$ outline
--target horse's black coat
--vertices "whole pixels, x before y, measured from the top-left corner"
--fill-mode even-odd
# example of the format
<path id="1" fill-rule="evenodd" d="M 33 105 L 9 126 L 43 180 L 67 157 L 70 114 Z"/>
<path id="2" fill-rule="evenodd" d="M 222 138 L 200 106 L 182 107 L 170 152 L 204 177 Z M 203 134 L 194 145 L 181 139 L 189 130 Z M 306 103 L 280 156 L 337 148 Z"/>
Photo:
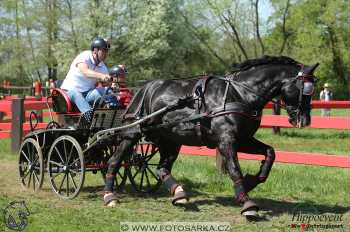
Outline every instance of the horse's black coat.
<path id="1" fill-rule="evenodd" d="M 156 144 L 160 149 L 161 160 L 158 168 L 162 168 L 171 172 L 172 166 L 178 155 L 181 145 L 201 146 L 205 145 L 217 148 L 222 156 L 235 187 L 236 200 L 242 204 L 249 199 L 247 193 L 258 184 L 266 180 L 275 158 L 275 153 L 272 147 L 257 140 L 253 137 L 260 125 L 261 119 L 252 117 L 246 114 L 239 113 L 231 113 L 209 118 L 179 123 L 174 126 L 152 130 L 152 125 L 157 125 L 169 122 L 185 120 L 196 114 L 194 105 L 189 103 L 186 107 L 174 111 L 168 112 L 145 123 L 141 127 L 146 138 Z M 268 101 L 275 97 L 280 96 L 284 102 L 292 124 L 301 127 L 310 125 L 310 108 L 311 96 L 302 95 L 300 100 L 300 87 L 298 87 L 296 78 L 301 70 L 303 76 L 313 77 L 313 72 L 317 65 L 311 66 L 304 66 L 287 57 L 264 57 L 260 59 L 246 61 L 239 66 L 239 71 L 233 74 L 231 78 L 232 83 L 228 87 L 226 102 L 231 103 L 238 102 L 253 111 L 261 112 Z M 127 113 L 135 113 L 140 110 L 139 105 L 143 95 L 142 114 L 149 114 L 163 107 L 173 103 L 186 96 L 193 94 L 193 90 L 196 80 L 155 80 L 148 83 L 138 93 L 129 108 Z M 209 112 L 223 105 L 226 86 L 226 81 L 219 77 L 213 77 L 208 80 L 206 90 L 204 94 L 205 107 L 202 111 Z M 256 175 L 248 175 L 243 178 L 237 157 L 238 151 L 264 155 L 265 159 Z M 108 172 L 111 178 L 115 175 L 118 164 L 123 157 L 128 155 L 133 146 L 142 135 L 136 134 L 125 139 L 121 144 L 117 153 L 111 158 Z M 112 191 L 113 181 L 107 181 L 105 191 Z M 195 129 L 199 120 L 201 124 L 201 134 Z"/>

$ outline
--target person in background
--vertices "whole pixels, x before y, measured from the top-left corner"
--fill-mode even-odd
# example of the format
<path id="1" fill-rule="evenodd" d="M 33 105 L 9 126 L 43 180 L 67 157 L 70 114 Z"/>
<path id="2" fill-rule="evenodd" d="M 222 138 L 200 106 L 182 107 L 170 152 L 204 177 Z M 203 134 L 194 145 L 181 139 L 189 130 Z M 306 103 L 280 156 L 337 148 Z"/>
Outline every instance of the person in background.
<path id="1" fill-rule="evenodd" d="M 325 88 L 320 92 L 320 100 L 323 101 L 329 101 L 333 100 L 333 92 L 328 88 L 330 87 L 328 83 L 325 83 L 323 87 Z M 331 112 L 331 109 L 329 108 L 325 109 L 322 109 L 321 114 L 321 115 L 325 117 L 329 117 Z"/>
<path id="2" fill-rule="evenodd" d="M 76 105 L 82 114 L 81 120 L 84 120 L 87 125 L 92 121 L 93 114 L 92 105 L 100 99 L 104 93 L 105 89 L 104 87 L 96 87 L 96 82 L 108 82 L 111 78 L 109 74 L 108 69 L 104 62 L 106 60 L 110 46 L 109 42 L 103 38 L 97 37 L 91 44 L 91 50 L 87 50 L 82 52 L 74 59 L 66 76 L 61 86 L 61 89 L 65 90 L 70 98 Z"/>

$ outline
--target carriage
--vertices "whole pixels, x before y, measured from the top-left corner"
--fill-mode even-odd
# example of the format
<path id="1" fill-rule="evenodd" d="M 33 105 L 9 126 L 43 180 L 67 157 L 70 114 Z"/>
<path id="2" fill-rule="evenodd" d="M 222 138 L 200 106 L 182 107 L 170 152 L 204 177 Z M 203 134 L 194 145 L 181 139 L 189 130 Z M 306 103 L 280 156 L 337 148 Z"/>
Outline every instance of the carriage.
<path id="1" fill-rule="evenodd" d="M 87 127 L 81 124 L 81 115 L 74 104 L 70 100 L 65 91 L 59 88 L 54 88 L 51 93 L 48 99 L 52 99 L 52 109 L 58 116 L 58 122 L 53 120 L 49 123 L 45 129 L 35 129 L 35 124 L 32 128 L 32 131 L 25 136 L 21 145 L 19 153 L 19 172 L 21 184 L 26 188 L 38 191 L 42 186 L 46 172 L 53 191 L 60 197 L 64 199 L 71 199 L 77 196 L 83 187 L 86 172 L 101 173 L 104 180 L 108 166 L 108 161 L 115 151 L 120 141 L 120 136 L 124 131 L 117 128 L 122 126 L 124 112 L 132 97 L 131 91 L 127 88 L 120 88 L 118 92 L 119 105 L 114 107 L 108 107 L 102 104 L 94 104 L 93 111 L 94 111 L 93 118 L 91 125 Z M 121 166 L 115 180 L 115 190 L 119 191 L 123 189 L 127 180 L 129 180 L 133 189 L 138 192 L 150 193 L 158 189 L 161 183 L 155 172 L 157 157 L 157 149 L 154 144 L 147 142 L 142 139 L 134 148 L 130 155 L 119 165 Z M 32 126 L 35 117 L 30 118 Z M 111 131 L 110 128 L 118 129 Z"/>

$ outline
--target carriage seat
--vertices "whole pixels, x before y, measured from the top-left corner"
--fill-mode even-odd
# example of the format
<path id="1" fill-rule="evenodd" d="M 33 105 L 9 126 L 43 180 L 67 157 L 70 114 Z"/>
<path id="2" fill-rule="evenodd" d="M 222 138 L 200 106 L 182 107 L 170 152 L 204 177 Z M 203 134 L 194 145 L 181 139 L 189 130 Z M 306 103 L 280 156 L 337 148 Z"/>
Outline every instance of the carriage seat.
<path id="1" fill-rule="evenodd" d="M 57 88 L 53 88 L 51 92 L 52 103 L 53 107 L 53 111 L 60 114 L 80 114 L 80 112 L 76 106 L 71 100 L 68 95 L 63 89 Z"/>
<path id="2" fill-rule="evenodd" d="M 68 95 L 63 89 L 57 88 L 53 88 L 51 92 L 51 94 L 53 105 L 53 111 L 57 113 L 74 114 L 80 113 L 80 112 L 76 106 L 71 100 Z M 130 102 L 132 97 L 132 92 L 127 88 L 120 88 L 117 95 L 118 97 L 119 106 L 122 108 L 126 108 Z"/>

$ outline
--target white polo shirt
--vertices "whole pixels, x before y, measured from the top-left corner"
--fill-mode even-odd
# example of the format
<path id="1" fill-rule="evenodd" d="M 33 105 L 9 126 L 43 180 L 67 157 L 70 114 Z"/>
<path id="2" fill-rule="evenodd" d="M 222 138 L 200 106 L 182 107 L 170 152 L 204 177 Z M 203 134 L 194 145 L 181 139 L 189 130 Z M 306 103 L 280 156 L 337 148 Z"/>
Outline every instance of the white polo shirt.
<path id="1" fill-rule="evenodd" d="M 62 89 L 69 90 L 77 91 L 82 93 L 90 90 L 95 88 L 96 83 L 96 79 L 87 77 L 82 74 L 77 66 L 80 63 L 86 63 L 90 69 L 104 74 L 108 74 L 108 69 L 105 64 L 101 61 L 97 66 L 94 62 L 93 56 L 92 55 L 92 51 L 86 50 L 88 51 L 84 51 L 77 56 L 73 61 L 67 74 L 61 86 Z"/>

